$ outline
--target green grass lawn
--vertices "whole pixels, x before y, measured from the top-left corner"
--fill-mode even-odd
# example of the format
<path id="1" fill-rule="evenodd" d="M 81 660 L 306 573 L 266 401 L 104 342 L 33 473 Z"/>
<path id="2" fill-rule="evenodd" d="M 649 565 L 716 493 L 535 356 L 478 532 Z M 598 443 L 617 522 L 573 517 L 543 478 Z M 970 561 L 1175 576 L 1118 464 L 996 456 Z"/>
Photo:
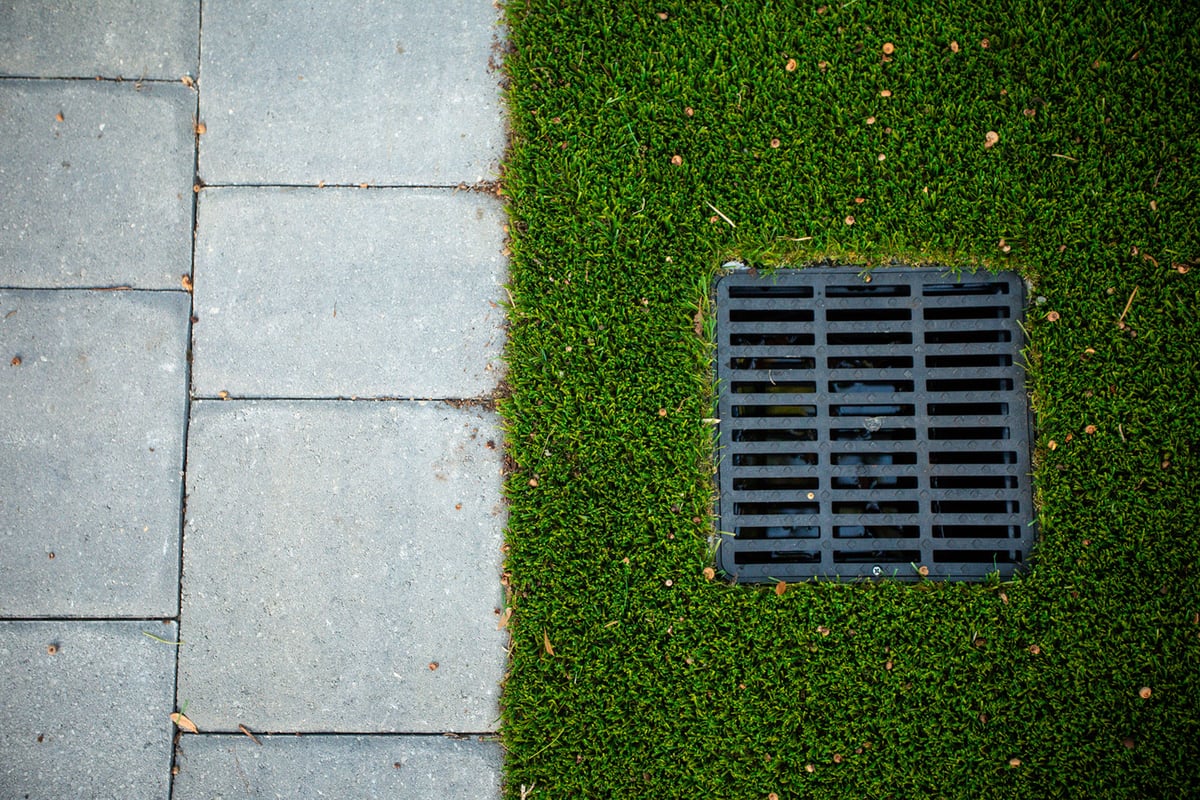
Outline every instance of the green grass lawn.
<path id="1" fill-rule="evenodd" d="M 1200 7 L 1190 2 L 829 2 L 508 0 L 511 149 L 505 169 L 512 249 L 508 397 L 502 404 L 512 463 L 507 558 L 512 659 L 502 701 L 508 797 L 681 798 L 897 797 L 1096 798 L 1200 795 L 1200 88 Z M 1028 574 L 1007 584 L 796 583 L 783 592 L 708 578 L 715 495 L 710 283 L 727 259 L 768 267 L 892 262 L 1016 269 L 1031 281 L 1027 383 L 1036 417 L 1035 485 L 1039 538 Z"/>

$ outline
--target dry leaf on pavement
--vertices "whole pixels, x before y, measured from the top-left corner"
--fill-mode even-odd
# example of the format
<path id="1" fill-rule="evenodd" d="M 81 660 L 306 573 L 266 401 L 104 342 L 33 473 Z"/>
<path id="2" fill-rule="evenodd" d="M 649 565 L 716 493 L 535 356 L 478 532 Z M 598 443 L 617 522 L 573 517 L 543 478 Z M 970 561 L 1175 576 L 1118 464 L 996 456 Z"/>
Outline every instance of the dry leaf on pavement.
<path id="1" fill-rule="evenodd" d="M 175 712 L 170 715 L 171 720 L 180 730 L 194 734 L 199 733 L 197 726 L 187 717 L 183 713 Z"/>

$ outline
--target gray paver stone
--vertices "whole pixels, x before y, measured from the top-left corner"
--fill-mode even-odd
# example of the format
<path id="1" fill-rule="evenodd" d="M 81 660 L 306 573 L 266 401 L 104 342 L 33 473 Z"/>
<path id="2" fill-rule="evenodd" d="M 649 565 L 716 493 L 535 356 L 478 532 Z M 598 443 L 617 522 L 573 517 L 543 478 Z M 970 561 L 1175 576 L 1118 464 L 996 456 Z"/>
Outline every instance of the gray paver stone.
<path id="1" fill-rule="evenodd" d="M 171 761 L 173 688 L 176 632 L 175 622 L 0 622 L 0 797 L 42 800 L 81 797 L 127 800 L 131 798 L 167 798 Z M 142 631 L 164 640 L 156 641 Z"/>
<path id="2" fill-rule="evenodd" d="M 181 634 L 189 644 L 180 651 L 179 696 L 190 700 L 189 715 L 205 731 L 236 731 L 239 722 L 258 730 L 298 732 L 487 732 L 497 725 L 497 695 L 505 657 L 503 632 L 497 629 L 502 526 L 500 442 L 495 415 L 440 403 L 313 401 L 198 401 L 193 403 L 189 436 Z"/>
<path id="3" fill-rule="evenodd" d="M 223 736 L 184 736 L 180 743 L 180 771 L 175 780 L 175 800 L 205 800 L 284 797 L 296 800 L 333 797 L 369 800 L 489 800 L 500 795 L 501 750 L 498 741 L 458 740 L 427 736 L 367 737 L 343 736 L 259 736 L 260 746 L 242 734 Z"/>
<path id="4" fill-rule="evenodd" d="M 195 277 L 195 393 L 211 397 L 223 390 L 245 397 L 305 397 L 370 396 L 433 398 L 481 396 L 493 390 L 498 381 L 503 340 L 503 208 L 488 195 L 450 190 L 270 189 L 206 189 L 200 200 Z"/>
<path id="5" fill-rule="evenodd" d="M 178 0 L 150 3 L 133 0 L 9 0 L 0 4 L 0 74 L 34 77 L 94 77 L 177 80 L 185 74 L 195 74 L 197 59 L 199 23 L 199 0 Z"/>
<path id="6" fill-rule="evenodd" d="M 187 395 L 186 374 L 188 296 L 182 292 L 0 291 L 0 500 L 0 616 L 166 617 L 176 615 L 184 431 Z"/>
<path id="7" fill-rule="evenodd" d="M 500 112 L 500 75 L 489 66 L 500 35 L 498 8 L 485 0 L 418 0 L 402 3 L 356 0 L 315 4 L 298 0 L 207 0 L 204 5 L 201 110 L 209 132 L 200 140 L 200 174 L 209 183 L 313 184 L 317 182 L 358 184 L 452 185 L 496 178 L 506 135 Z"/>
<path id="8" fill-rule="evenodd" d="M 180 275 L 190 272 L 194 160 L 194 94 L 183 85 L 116 83 L 0 80 L 0 286 L 35 288 L 131 285 L 138 288 L 181 288 Z"/>

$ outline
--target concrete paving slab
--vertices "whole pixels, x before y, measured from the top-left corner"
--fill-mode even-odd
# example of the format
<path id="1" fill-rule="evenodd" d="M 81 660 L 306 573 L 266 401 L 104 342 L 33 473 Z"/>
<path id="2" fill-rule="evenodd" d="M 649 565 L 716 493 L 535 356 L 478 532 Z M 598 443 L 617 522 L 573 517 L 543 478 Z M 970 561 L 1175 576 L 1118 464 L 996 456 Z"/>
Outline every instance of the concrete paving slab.
<path id="1" fill-rule="evenodd" d="M 505 660 L 504 632 L 497 630 L 502 529 L 500 434 L 495 414 L 438 403 L 313 401 L 195 401 L 189 430 L 187 519 L 185 523 L 182 632 L 189 645 L 180 651 L 179 698 L 190 700 L 189 715 L 204 731 L 235 732 L 240 722 L 255 730 L 297 732 L 486 732 L 498 725 L 497 697 Z"/>
<path id="2" fill-rule="evenodd" d="M 182 85 L 97 82 L 0 80 L 0 286 L 33 288 L 131 285 L 138 288 L 180 288 L 180 275 L 190 271 L 194 160 L 193 119 L 196 95 Z"/>
<path id="3" fill-rule="evenodd" d="M 200 142 L 200 173 L 207 183 L 357 184 L 452 185 L 498 177 L 498 165 L 505 143 L 498 72 L 488 67 L 499 32 L 500 10 L 487 0 L 417 0 L 401 3 L 372 0 L 345 0 L 315 4 L 299 0 L 207 0 L 204 5 L 201 110 L 209 132 Z"/>
<path id="4" fill-rule="evenodd" d="M 182 292 L 116 292 L 0 290 L 0 520 L 0 616 L 165 617 L 177 614 L 183 446 L 187 391 L 186 371 L 188 296 Z"/>
<path id="5" fill-rule="evenodd" d="M 34 77 L 93 77 L 177 80 L 185 74 L 196 75 L 199 26 L 199 0 L 175 0 L 150 4 L 136 0 L 10 0 L 0 4 L 0 74 Z"/>
<path id="6" fill-rule="evenodd" d="M 270 189 L 240 188 L 205 190 L 200 198 L 195 277 L 196 306 L 194 392 L 210 398 L 225 390 L 237 397 L 474 397 L 490 393 L 498 383 L 503 339 L 503 209 L 491 195 L 450 190 Z"/>
<path id="7" fill-rule="evenodd" d="M 259 736 L 260 746 L 242 734 L 219 736 L 184 736 L 180 742 L 179 773 L 175 780 L 174 800 L 216 800 L 226 798 L 357 798 L 364 800 L 475 800 L 500 796 L 501 748 L 497 741 L 480 741 L 476 736 L 462 741 L 432 736 Z"/>
<path id="8" fill-rule="evenodd" d="M 112 798 L 167 798 L 170 780 L 175 646 L 150 638 L 143 631 L 168 642 L 176 642 L 176 624 L 155 622 L 72 622 L 0 622 L 0 796 L 52 800 L 69 797 Z"/>

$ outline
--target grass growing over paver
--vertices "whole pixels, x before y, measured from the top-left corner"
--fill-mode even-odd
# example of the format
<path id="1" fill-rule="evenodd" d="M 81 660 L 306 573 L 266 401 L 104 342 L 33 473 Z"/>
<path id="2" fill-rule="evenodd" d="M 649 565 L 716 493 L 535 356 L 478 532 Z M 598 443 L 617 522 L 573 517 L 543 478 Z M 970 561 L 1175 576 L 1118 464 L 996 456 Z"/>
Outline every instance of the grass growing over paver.
<path id="1" fill-rule="evenodd" d="M 511 210 L 510 397 L 502 404 L 513 465 L 506 568 L 514 646 L 502 704 L 508 797 L 554 797 L 1129 797 L 1194 795 L 1200 782 L 1200 369 L 1200 13 L 1192 3 L 872 2 L 508 2 L 511 145 L 503 184 Z M 1006 584 L 796 583 L 783 592 L 708 578 L 714 495 L 709 283 L 728 258 L 766 267 L 828 262 L 879 265 L 893 261 L 1017 269 L 1032 282 L 1027 359 L 1037 430 L 1035 482 L 1039 539 L 1029 574 Z"/>

